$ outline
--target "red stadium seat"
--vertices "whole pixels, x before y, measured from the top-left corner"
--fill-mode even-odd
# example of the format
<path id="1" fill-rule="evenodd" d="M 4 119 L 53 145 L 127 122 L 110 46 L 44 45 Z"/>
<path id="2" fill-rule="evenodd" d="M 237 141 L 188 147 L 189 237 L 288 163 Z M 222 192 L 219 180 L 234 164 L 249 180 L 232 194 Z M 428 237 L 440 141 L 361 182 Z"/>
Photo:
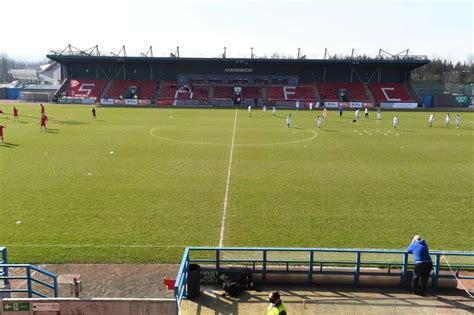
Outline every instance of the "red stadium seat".
<path id="1" fill-rule="evenodd" d="M 350 99 L 350 101 L 369 101 L 370 99 L 362 83 L 348 82 L 322 82 L 317 84 L 320 96 L 322 101 L 341 101 L 340 96 L 338 91 L 341 89 L 344 89 L 348 91 Z"/>
<path id="2" fill-rule="evenodd" d="M 110 98 L 126 97 L 129 87 L 133 86 L 137 87 L 137 94 L 139 99 L 149 99 L 153 98 L 157 88 L 157 82 L 150 80 L 115 80 L 110 88 L 107 93 L 107 96 Z"/>
<path id="3" fill-rule="evenodd" d="M 398 83 L 370 83 L 369 87 L 376 101 L 403 102 L 415 102 L 414 98 L 408 90 L 404 84 Z"/>
<path id="4" fill-rule="evenodd" d="M 229 85 L 216 85 L 214 88 L 214 93 L 213 98 L 216 99 L 232 99 L 233 93 L 233 86 Z"/>
<path id="5" fill-rule="evenodd" d="M 315 101 L 316 99 L 312 86 L 304 85 L 300 86 L 267 86 L 267 95 L 269 99 L 276 100 L 292 100 L 311 101 Z"/>
<path id="6" fill-rule="evenodd" d="M 208 100 L 209 88 L 207 85 L 181 85 L 176 82 L 172 82 L 168 81 L 164 84 L 163 84 L 159 92 L 159 99 L 167 99 L 190 100 Z"/>
<path id="7" fill-rule="evenodd" d="M 91 98 L 96 100 L 99 98 L 107 83 L 107 80 L 93 79 L 71 79 L 70 83 L 65 95 L 66 97 L 83 98 Z"/>
<path id="8" fill-rule="evenodd" d="M 249 86 L 242 86 L 242 98 L 245 99 L 261 99 L 261 91 L 260 87 L 256 86 L 252 86 L 248 85 Z"/>
<path id="9" fill-rule="evenodd" d="M 285 94 L 283 88 L 283 86 L 267 86 L 267 97 L 272 100 L 285 100 Z"/>
<path id="10" fill-rule="evenodd" d="M 287 100 L 294 100 L 311 101 L 315 101 L 316 99 L 312 86 L 298 86 L 294 87 L 290 86 L 285 86 L 284 88 L 284 92 Z"/>

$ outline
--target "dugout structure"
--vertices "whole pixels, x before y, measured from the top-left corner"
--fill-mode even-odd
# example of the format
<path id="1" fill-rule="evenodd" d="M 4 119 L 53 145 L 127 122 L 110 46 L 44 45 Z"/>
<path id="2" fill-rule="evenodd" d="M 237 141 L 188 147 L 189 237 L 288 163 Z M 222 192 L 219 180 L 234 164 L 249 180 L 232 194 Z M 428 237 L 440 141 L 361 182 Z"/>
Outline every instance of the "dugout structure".
<path id="1" fill-rule="evenodd" d="M 392 56 L 388 58 L 310 59 L 265 59 L 243 58 L 189 58 L 140 56 L 136 57 L 115 55 L 103 56 L 99 52 L 51 52 L 47 57 L 59 63 L 64 81 L 56 95 L 59 100 L 68 103 L 81 103 L 80 99 L 89 99 L 82 103 L 101 102 L 105 105 L 121 104 L 126 105 L 191 106 L 239 106 L 273 104 L 282 107 L 293 107 L 299 102 L 302 108 L 308 108 L 310 103 L 335 108 L 340 106 L 357 108 L 378 105 L 385 107 L 405 108 L 418 106 L 419 100 L 410 83 L 411 71 L 430 62 L 426 56 Z"/>

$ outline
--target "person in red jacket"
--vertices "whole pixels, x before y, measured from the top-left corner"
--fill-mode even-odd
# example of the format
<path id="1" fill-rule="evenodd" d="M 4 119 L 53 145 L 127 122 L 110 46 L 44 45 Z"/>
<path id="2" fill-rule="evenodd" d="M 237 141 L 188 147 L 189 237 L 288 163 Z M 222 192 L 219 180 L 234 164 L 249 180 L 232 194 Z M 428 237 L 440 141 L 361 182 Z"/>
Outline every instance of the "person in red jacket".
<path id="1" fill-rule="evenodd" d="M 15 105 L 13 108 L 13 113 L 14 121 L 18 121 L 19 120 L 18 113 L 18 109 L 16 109 Z"/>
<path id="2" fill-rule="evenodd" d="M 2 141 L 3 142 L 4 142 L 3 129 L 6 128 L 4 125 L 0 125 L 0 137 Z"/>
<path id="3" fill-rule="evenodd" d="M 46 130 L 46 122 L 48 119 L 48 118 L 44 113 L 41 117 L 40 126 L 41 124 L 41 130 L 44 130 L 42 129 Z"/>
<path id="4" fill-rule="evenodd" d="M 40 107 L 41 115 L 44 115 L 45 114 L 45 110 L 43 104 L 40 104 Z"/>

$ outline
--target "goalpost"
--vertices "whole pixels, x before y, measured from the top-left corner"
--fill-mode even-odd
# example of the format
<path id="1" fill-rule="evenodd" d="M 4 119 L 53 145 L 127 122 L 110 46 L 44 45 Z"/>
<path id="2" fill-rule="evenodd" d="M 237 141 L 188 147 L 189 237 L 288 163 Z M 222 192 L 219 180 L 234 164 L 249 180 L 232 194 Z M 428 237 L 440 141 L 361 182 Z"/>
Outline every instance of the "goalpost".
<path id="1" fill-rule="evenodd" d="M 21 92 L 20 95 L 20 99 L 25 102 L 48 102 L 46 103 L 52 102 L 53 95 L 52 93 L 44 92 Z"/>

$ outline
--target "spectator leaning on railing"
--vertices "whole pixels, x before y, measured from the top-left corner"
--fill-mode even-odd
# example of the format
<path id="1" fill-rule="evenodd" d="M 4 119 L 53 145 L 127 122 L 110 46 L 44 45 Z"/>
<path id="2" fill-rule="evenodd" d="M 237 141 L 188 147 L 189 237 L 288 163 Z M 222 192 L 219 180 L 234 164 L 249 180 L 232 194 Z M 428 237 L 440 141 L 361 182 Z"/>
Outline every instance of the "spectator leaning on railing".
<path id="1" fill-rule="evenodd" d="M 415 235 L 411 243 L 406 250 L 408 253 L 412 253 L 414 256 L 414 266 L 412 286 L 412 293 L 422 295 L 424 295 L 426 290 L 428 280 L 433 266 L 431 258 L 429 252 L 428 246 L 425 241 L 421 237 L 420 235 Z M 421 279 L 421 289 L 419 286 L 420 277 Z"/>

